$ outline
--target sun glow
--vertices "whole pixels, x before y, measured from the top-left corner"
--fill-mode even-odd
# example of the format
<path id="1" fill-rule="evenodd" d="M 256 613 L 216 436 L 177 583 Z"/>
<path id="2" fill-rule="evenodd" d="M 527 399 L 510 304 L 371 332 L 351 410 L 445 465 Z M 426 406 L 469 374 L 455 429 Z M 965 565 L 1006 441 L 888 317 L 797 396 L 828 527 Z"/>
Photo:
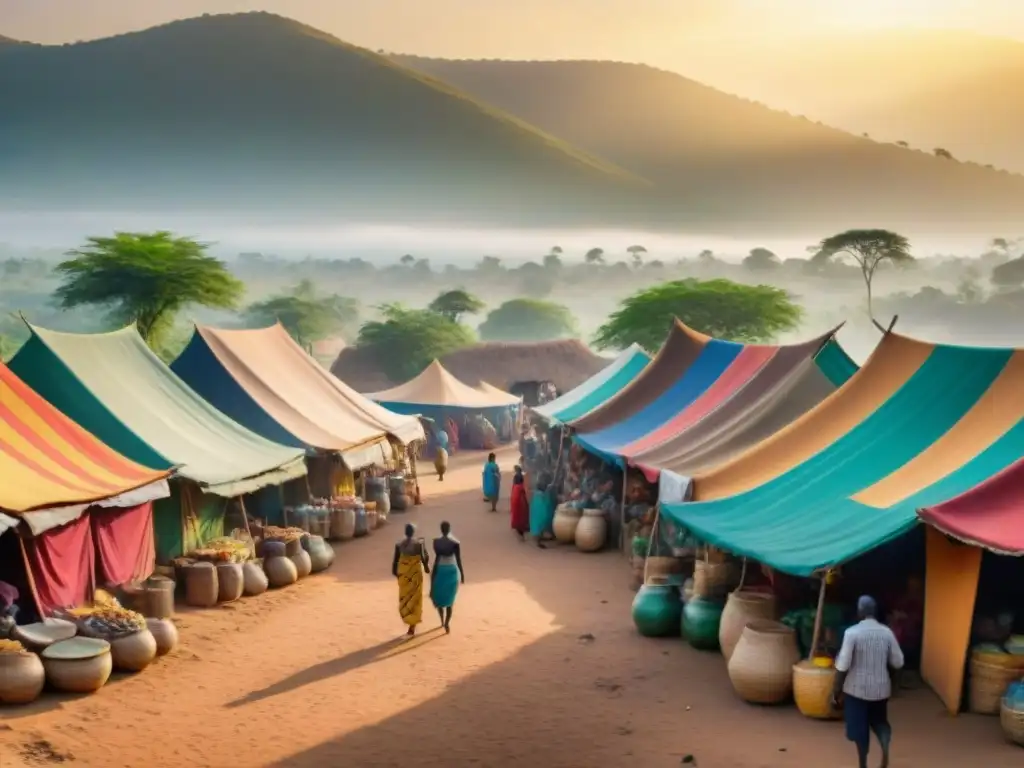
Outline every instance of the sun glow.
<path id="1" fill-rule="evenodd" d="M 854 29 L 883 29 L 923 27 L 950 27 L 957 26 L 970 19 L 972 0 L 811 0 L 800 3 L 803 22 L 797 22 L 801 27 L 805 24 Z"/>

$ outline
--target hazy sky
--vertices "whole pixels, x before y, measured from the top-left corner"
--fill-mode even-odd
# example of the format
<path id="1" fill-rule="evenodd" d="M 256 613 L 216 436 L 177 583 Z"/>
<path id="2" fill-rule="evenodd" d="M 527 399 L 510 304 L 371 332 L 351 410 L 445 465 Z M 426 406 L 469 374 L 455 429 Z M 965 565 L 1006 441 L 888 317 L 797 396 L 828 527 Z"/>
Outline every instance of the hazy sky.
<path id="1" fill-rule="evenodd" d="M 697 42 L 708 44 L 713 38 L 774 37 L 787 32 L 805 33 L 824 26 L 863 27 L 924 26 L 955 27 L 1024 39 L 1024 0 L 266 0 L 257 3 L 240 0 L 0 0 L 0 35 L 39 42 L 57 43 L 101 37 L 198 14 L 266 10 L 296 18 L 348 41 L 375 49 L 453 57 L 596 58 L 643 61 L 666 65 Z"/>

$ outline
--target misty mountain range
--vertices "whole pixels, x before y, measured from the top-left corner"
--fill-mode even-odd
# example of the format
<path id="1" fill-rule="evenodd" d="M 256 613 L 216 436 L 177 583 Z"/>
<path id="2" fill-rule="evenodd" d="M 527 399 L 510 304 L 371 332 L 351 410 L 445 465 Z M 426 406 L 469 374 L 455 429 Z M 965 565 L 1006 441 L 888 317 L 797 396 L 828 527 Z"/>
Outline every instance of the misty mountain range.
<path id="1" fill-rule="evenodd" d="M 379 55 L 270 13 L 199 17 L 92 42 L 52 47 L 0 40 L 0 205 L 11 211 L 98 210 L 237 213 L 319 220 L 525 226 L 587 226 L 728 232 L 825 234 L 849 226 L 885 226 L 916 232 L 1000 234 L 1024 219 L 1024 176 L 916 149 L 859 137 L 646 66 L 587 61 L 541 62 L 451 61 Z"/>

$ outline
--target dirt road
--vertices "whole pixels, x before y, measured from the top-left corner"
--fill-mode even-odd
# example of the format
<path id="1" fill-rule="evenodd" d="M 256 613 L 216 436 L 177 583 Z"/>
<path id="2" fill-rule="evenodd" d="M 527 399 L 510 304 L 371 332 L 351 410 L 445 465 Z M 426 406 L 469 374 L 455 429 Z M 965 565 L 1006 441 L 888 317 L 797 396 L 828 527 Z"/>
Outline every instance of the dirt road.
<path id="1" fill-rule="evenodd" d="M 408 514 L 394 514 L 389 525 L 369 538 L 340 545 L 333 569 L 288 589 L 215 609 L 179 615 L 183 648 L 138 676 L 114 679 L 97 695 L 75 699 L 47 695 L 33 707 L 0 709 L 0 768 L 72 761 L 76 766 L 157 768 L 255 766 L 382 768 L 386 766 L 543 766 L 547 768 L 677 767 L 690 754 L 699 768 L 802 768 L 856 764 L 839 724 L 806 721 L 792 708 L 755 708 L 737 701 L 729 685 L 721 655 L 696 653 L 678 640 L 655 641 L 638 637 L 631 624 L 627 566 L 616 552 L 586 556 L 568 548 L 543 550 L 519 543 L 509 528 L 506 500 L 499 515 L 487 512 L 479 490 L 481 456 L 458 456 L 443 484 L 430 477 L 423 484 L 427 503 Z M 442 635 L 428 600 L 420 637 L 405 643 L 389 564 L 404 521 L 414 521 L 428 538 L 446 518 L 463 544 L 467 583 L 460 593 L 450 636 Z M 984 765 L 988 768 L 1021 765 L 1022 750 L 1003 743 L 996 718 L 947 718 L 932 693 L 925 690 L 895 700 L 891 711 L 896 733 L 893 767 Z M 507 474 L 514 457 L 501 455 Z"/>

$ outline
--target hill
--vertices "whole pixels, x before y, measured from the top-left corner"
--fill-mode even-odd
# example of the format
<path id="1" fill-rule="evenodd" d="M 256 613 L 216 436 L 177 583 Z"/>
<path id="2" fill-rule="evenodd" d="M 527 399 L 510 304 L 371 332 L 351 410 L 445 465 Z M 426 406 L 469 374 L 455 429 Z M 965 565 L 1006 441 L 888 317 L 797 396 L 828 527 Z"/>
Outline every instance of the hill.
<path id="1" fill-rule="evenodd" d="M 792 111 L 802 113 L 857 134 L 867 132 L 874 138 L 892 141 L 903 140 L 925 149 L 944 147 L 958 157 L 1024 173 L 1024 97 L 1024 42 L 953 30 L 904 30 L 866 33 L 822 33 L 793 40 L 745 44 L 740 54 L 724 57 L 716 51 L 688 51 L 681 71 L 703 82 Z"/>
<path id="2" fill-rule="evenodd" d="M 682 76 L 642 65 L 587 61 L 536 62 L 445 60 L 398 56 L 396 60 L 447 82 L 562 139 L 654 181 L 657 187 L 716 220 L 755 222 L 770 228 L 780 221 L 801 222 L 816 228 L 852 225 L 893 226 L 944 232 L 993 230 L 1019 222 L 1024 201 L 1024 177 L 865 139 L 719 91 Z"/>
<path id="3" fill-rule="evenodd" d="M 604 161 L 590 157 L 435 80 L 298 23 L 267 13 L 200 17 L 102 40 L 61 46 L 0 46 L 0 146 L 0 204 L 12 209 L 250 211 L 395 221 L 510 219 L 526 223 L 551 222 L 553 215 L 592 223 L 610 212 L 642 211 L 648 185 Z"/>

